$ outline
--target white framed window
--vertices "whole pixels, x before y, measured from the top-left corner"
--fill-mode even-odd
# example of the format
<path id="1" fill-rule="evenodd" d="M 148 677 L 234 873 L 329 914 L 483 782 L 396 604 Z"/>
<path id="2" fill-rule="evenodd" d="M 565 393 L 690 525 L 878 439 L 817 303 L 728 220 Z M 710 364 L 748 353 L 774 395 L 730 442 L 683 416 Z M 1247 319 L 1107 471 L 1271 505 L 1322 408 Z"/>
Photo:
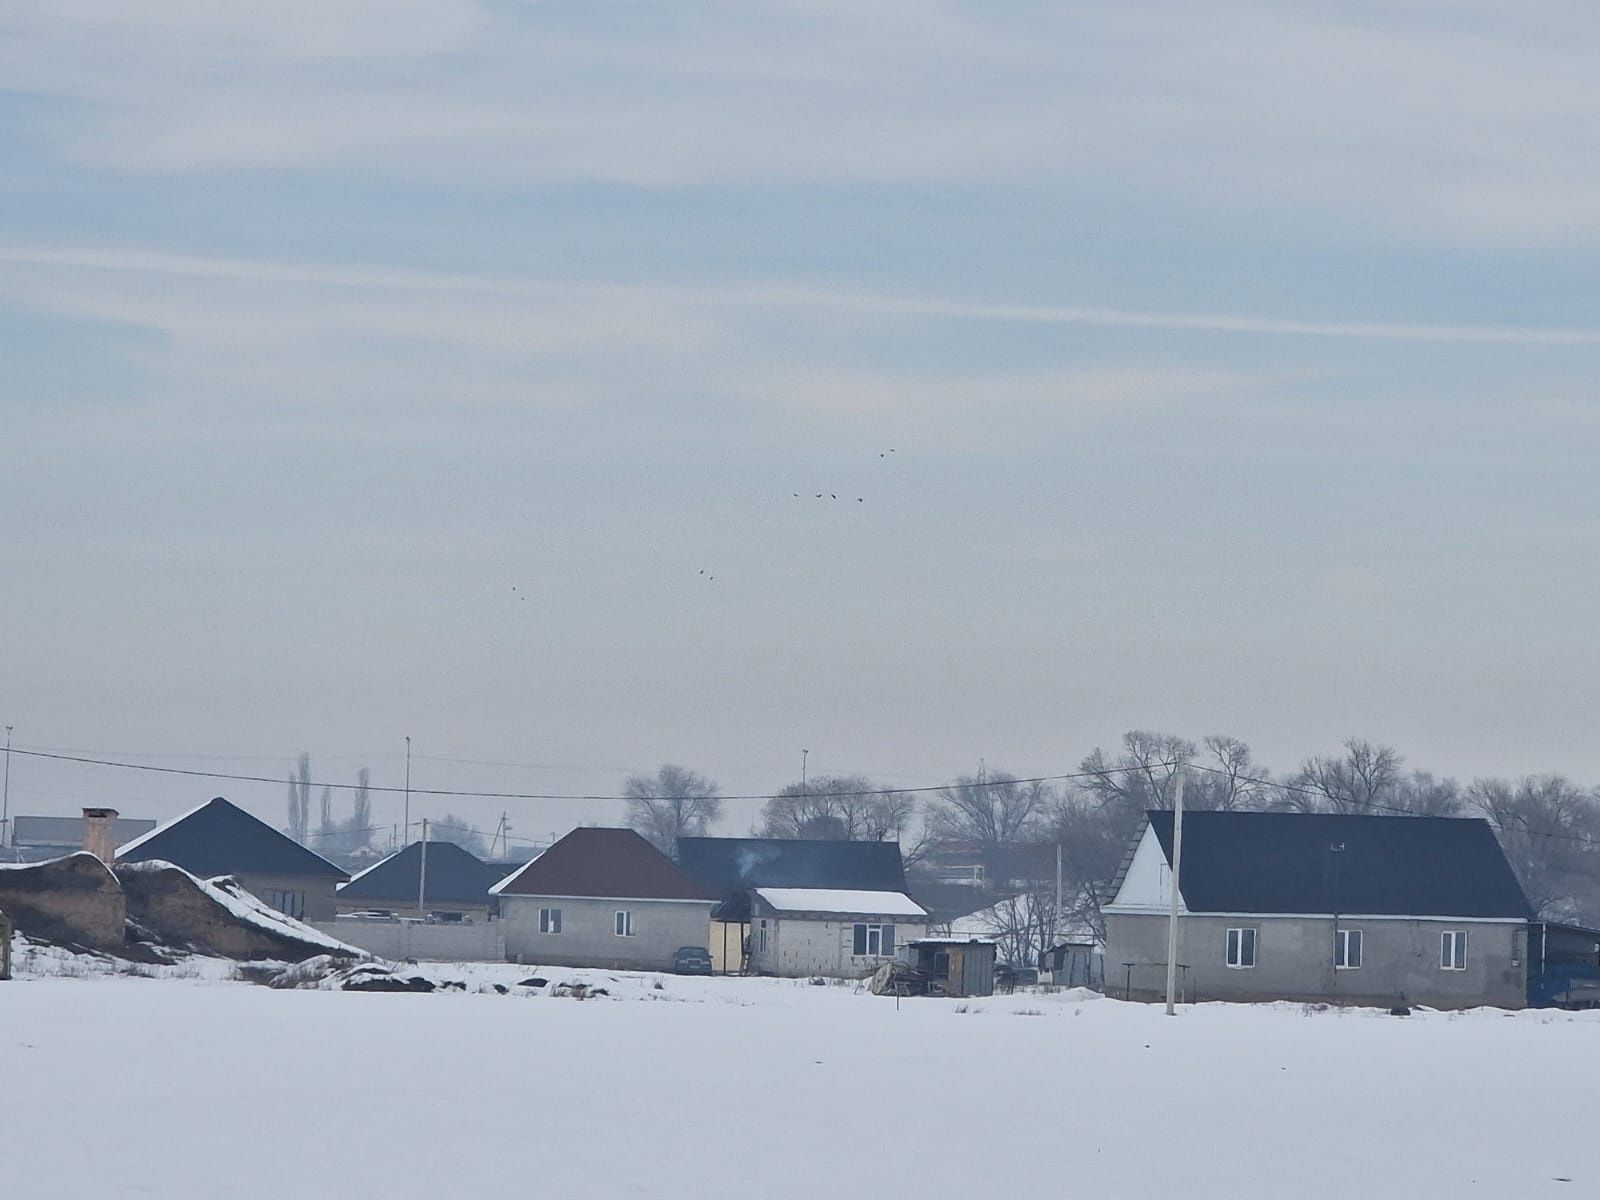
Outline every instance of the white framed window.
<path id="1" fill-rule="evenodd" d="M 1256 965 L 1257 931 L 1253 926 L 1242 928 L 1229 928 L 1226 932 L 1226 964 L 1229 968 L 1240 969 L 1252 968 Z"/>
<path id="2" fill-rule="evenodd" d="M 892 957 L 894 953 L 895 939 L 895 926 L 890 924 L 856 923 L 853 928 L 853 939 L 852 954 L 857 957 Z"/>
<path id="3" fill-rule="evenodd" d="M 305 893 L 301 891 L 278 890 L 274 889 L 269 891 L 268 902 L 271 907 L 295 919 L 303 919 Z"/>
<path id="4" fill-rule="evenodd" d="M 764 953 L 768 950 L 769 942 L 769 937 L 768 922 L 765 918 L 759 921 L 758 932 L 758 948 L 760 952 Z"/>
<path id="5" fill-rule="evenodd" d="M 634 929 L 633 914 L 631 910 L 617 910 L 614 914 L 614 936 L 623 937 L 634 936 Z"/>
<path id="6" fill-rule="evenodd" d="M 562 910 L 558 908 L 540 908 L 539 913 L 539 933 L 544 934 L 560 934 L 562 930 Z"/>
<path id="7" fill-rule="evenodd" d="M 1335 968 L 1340 969 L 1358 969 L 1362 966 L 1364 943 L 1363 931 L 1358 929 L 1340 929 L 1336 932 L 1335 955 Z"/>
<path id="8" fill-rule="evenodd" d="M 1467 931 L 1444 931 L 1441 936 L 1441 956 L 1440 960 L 1441 970 L 1466 970 L 1466 953 Z"/>

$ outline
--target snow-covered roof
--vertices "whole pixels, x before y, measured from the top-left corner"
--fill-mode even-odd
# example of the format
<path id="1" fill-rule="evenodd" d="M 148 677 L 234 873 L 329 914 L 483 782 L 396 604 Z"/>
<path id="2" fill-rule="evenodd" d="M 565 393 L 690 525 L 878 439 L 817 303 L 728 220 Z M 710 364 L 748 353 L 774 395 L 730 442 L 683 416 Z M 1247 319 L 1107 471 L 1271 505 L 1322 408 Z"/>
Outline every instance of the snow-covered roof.
<path id="1" fill-rule="evenodd" d="M 927 917 L 927 911 L 903 892 L 796 888 L 757 888 L 754 893 L 774 909 L 781 912 L 838 913 Z"/>

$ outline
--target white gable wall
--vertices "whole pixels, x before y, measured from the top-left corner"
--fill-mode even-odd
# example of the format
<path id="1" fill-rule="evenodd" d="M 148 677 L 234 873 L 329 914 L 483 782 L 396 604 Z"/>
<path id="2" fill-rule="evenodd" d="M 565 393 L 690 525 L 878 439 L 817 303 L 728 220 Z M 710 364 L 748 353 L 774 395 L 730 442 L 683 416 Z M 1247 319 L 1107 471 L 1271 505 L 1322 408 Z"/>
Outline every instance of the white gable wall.
<path id="1" fill-rule="evenodd" d="M 1154 830 L 1147 826 L 1137 847 L 1125 878 L 1111 904 L 1104 907 L 1109 911 L 1166 913 L 1169 909 L 1171 893 L 1171 870 Z M 1182 900 L 1180 888 L 1179 912 L 1184 913 L 1188 911 Z"/>

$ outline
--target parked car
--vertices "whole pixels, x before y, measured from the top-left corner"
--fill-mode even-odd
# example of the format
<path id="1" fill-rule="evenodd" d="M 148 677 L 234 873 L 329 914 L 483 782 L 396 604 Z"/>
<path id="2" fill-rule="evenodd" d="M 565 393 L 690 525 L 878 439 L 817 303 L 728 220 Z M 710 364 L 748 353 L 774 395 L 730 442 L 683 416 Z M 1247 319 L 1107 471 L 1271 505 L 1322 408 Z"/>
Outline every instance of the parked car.
<path id="1" fill-rule="evenodd" d="M 673 956 L 672 969 L 674 973 L 688 975 L 713 975 L 713 962 L 708 950 L 704 947 L 686 946 L 678 949 Z"/>

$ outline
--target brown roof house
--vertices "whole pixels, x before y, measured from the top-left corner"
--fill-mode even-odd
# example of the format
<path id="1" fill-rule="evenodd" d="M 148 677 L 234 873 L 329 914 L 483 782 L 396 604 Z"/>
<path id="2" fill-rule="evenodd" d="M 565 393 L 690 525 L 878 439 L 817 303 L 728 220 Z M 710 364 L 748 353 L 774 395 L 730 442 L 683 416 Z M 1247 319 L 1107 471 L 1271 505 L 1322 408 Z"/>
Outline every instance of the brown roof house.
<path id="1" fill-rule="evenodd" d="M 577 828 L 490 889 L 499 897 L 507 960 L 536 964 L 651 970 L 667 969 L 679 947 L 706 947 L 715 896 L 678 870 L 672 861 L 630 828 Z"/>

